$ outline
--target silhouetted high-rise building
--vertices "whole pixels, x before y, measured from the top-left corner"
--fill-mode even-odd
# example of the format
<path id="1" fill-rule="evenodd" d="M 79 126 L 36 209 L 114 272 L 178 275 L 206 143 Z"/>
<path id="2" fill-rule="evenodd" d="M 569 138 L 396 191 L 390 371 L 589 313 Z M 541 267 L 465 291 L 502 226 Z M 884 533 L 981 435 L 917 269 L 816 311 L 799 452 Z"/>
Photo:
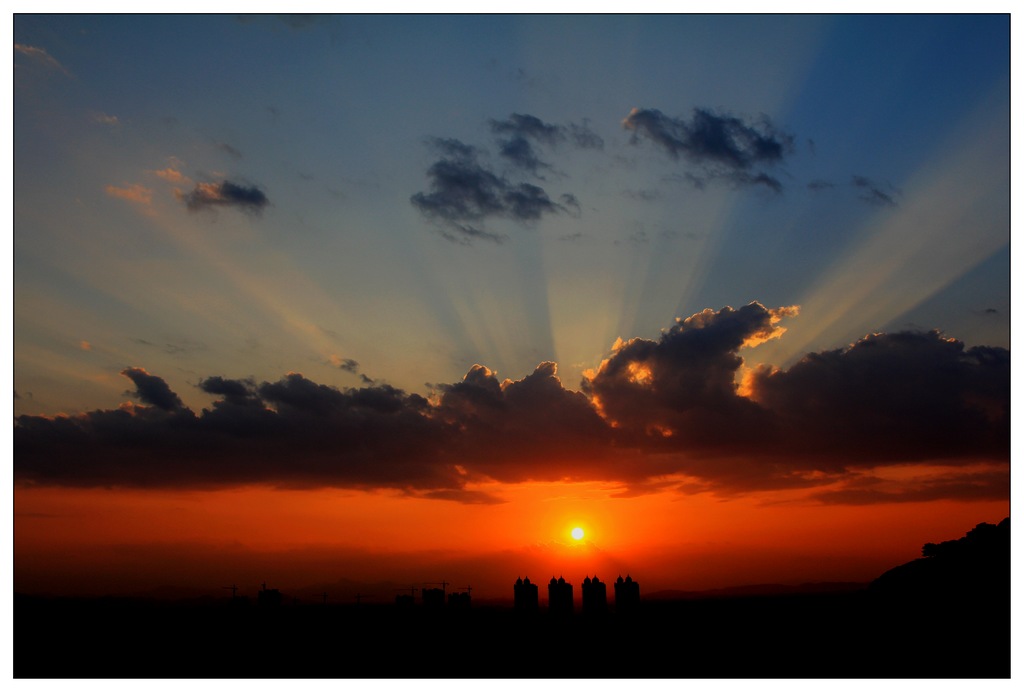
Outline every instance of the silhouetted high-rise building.
<path id="1" fill-rule="evenodd" d="M 258 593 L 258 598 L 257 602 L 259 606 L 279 606 L 282 602 L 282 593 L 277 589 L 266 589 L 266 583 L 262 583 L 262 588 Z"/>
<path id="2" fill-rule="evenodd" d="M 588 577 L 585 578 L 582 585 L 582 609 L 585 614 L 595 614 L 607 612 L 606 588 L 606 584 L 595 575 L 592 579 Z"/>
<path id="3" fill-rule="evenodd" d="M 448 607 L 456 609 L 468 609 L 471 604 L 471 592 L 468 590 L 464 592 L 456 592 L 454 591 L 448 595 Z"/>
<path id="4" fill-rule="evenodd" d="M 573 600 L 573 587 L 560 576 L 557 581 L 553 576 L 548 586 L 549 598 L 549 612 L 555 614 L 572 614 L 574 609 Z"/>
<path id="5" fill-rule="evenodd" d="M 616 612 L 622 613 L 635 611 L 639 607 L 640 597 L 639 584 L 628 575 L 624 581 L 620 574 L 614 584 L 615 592 L 615 606 Z"/>
<path id="6" fill-rule="evenodd" d="M 538 609 L 538 586 L 534 584 L 527 578 L 517 578 L 514 587 L 514 606 L 516 611 L 523 612 L 536 612 Z"/>
<path id="7" fill-rule="evenodd" d="M 421 593 L 422 602 L 425 607 L 434 608 L 443 608 L 445 605 L 445 593 L 443 589 L 431 588 L 430 589 L 424 588 Z"/>

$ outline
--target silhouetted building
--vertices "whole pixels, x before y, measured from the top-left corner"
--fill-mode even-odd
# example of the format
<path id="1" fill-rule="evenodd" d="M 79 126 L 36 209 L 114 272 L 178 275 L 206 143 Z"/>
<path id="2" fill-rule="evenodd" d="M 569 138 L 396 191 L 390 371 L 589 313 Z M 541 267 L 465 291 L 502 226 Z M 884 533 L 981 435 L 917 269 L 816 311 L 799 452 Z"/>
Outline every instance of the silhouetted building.
<path id="1" fill-rule="evenodd" d="M 443 589 L 431 588 L 424 588 L 421 593 L 422 602 L 425 607 L 432 608 L 443 608 L 445 604 L 445 592 Z"/>
<path id="2" fill-rule="evenodd" d="M 624 581 L 620 574 L 614 584 L 615 592 L 615 606 L 616 612 L 622 613 L 635 611 L 639 607 L 640 599 L 639 584 L 628 575 Z"/>
<path id="3" fill-rule="evenodd" d="M 553 576 L 548 586 L 549 600 L 548 604 L 549 612 L 555 614 L 566 614 L 571 615 L 574 609 L 573 600 L 573 587 L 560 576 L 557 581 Z"/>
<path id="4" fill-rule="evenodd" d="M 585 578 L 582 585 L 582 609 L 585 614 L 607 613 L 606 584 L 595 575 L 592 579 L 588 577 Z"/>
<path id="5" fill-rule="evenodd" d="M 518 578 L 514 586 L 514 607 L 516 611 L 523 612 L 536 612 L 538 609 L 538 586 L 530 582 L 528 576 L 526 579 Z"/>
<path id="6" fill-rule="evenodd" d="M 471 606 L 470 590 L 465 592 L 452 592 L 448 597 L 448 604 L 449 608 L 460 609 L 467 609 Z"/>
<path id="7" fill-rule="evenodd" d="M 266 583 L 263 583 L 261 589 L 258 593 L 258 600 L 257 602 L 259 606 L 280 606 L 282 602 L 282 593 L 277 589 L 267 589 Z"/>

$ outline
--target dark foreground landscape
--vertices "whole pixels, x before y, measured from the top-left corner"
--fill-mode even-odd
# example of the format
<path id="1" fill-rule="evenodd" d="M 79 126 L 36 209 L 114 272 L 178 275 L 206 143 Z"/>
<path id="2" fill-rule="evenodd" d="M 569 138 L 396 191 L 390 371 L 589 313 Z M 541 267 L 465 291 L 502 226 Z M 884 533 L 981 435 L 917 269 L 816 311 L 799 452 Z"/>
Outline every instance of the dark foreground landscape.
<path id="1" fill-rule="evenodd" d="M 119 599 L 53 599 L 15 595 L 14 675 L 21 678 L 93 677 L 194 678 L 467 678 L 620 678 L 1004 678 L 1010 676 L 1009 520 L 996 527 L 984 523 L 958 541 L 925 546 L 923 558 L 891 570 L 862 590 L 839 592 L 643 601 L 635 612 L 558 617 L 545 611 L 522 613 L 509 608 L 477 606 L 462 610 L 384 605 L 284 605 L 267 608 L 228 599 L 189 603 Z"/>

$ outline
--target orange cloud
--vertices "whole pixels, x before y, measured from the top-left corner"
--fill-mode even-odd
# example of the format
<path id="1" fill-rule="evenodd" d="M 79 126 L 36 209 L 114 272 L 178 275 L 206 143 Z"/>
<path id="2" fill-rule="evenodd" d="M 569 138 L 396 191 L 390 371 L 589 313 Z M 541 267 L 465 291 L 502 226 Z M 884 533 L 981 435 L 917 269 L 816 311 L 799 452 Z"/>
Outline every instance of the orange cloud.
<path id="1" fill-rule="evenodd" d="M 134 184 L 123 187 L 117 187 L 113 185 L 106 186 L 105 190 L 108 195 L 112 197 L 126 200 L 131 202 L 148 206 L 152 203 L 152 190 L 139 184 Z"/>
<path id="2" fill-rule="evenodd" d="M 189 184 L 193 183 L 190 179 L 179 171 L 172 167 L 169 167 L 162 170 L 157 170 L 151 171 L 153 174 L 162 179 L 173 184 Z"/>
<path id="3" fill-rule="evenodd" d="M 743 347 L 754 347 L 771 340 L 780 338 L 786 331 L 786 328 L 777 326 L 780 321 L 785 317 L 793 317 L 798 315 L 800 309 L 798 305 L 775 308 L 769 310 L 769 325 L 762 330 L 751 335 L 743 342 Z"/>

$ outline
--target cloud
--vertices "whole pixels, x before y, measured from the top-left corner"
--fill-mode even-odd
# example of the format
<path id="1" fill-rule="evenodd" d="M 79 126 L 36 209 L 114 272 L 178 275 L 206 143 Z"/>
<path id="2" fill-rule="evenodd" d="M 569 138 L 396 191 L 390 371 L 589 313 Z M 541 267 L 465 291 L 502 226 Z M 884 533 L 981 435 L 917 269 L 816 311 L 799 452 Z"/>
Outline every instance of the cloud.
<path id="1" fill-rule="evenodd" d="M 490 125 L 493 132 L 504 135 L 529 138 L 552 145 L 564 139 L 565 135 L 559 126 L 548 124 L 533 115 L 513 113 L 508 119 L 503 121 L 491 120 Z"/>
<path id="2" fill-rule="evenodd" d="M 738 117 L 701 108 L 694 108 L 691 119 L 669 117 L 659 110 L 633 108 L 622 123 L 623 128 L 632 132 L 632 143 L 637 144 L 642 139 L 647 139 L 674 159 L 681 158 L 700 169 L 700 174 L 693 176 L 694 181 L 724 179 L 736 185 L 764 185 L 776 191 L 781 190 L 781 184 L 774 178 L 762 172 L 750 172 L 755 166 L 779 164 L 793 149 L 793 137 L 780 131 L 764 116 L 757 122 L 749 123 Z"/>
<path id="3" fill-rule="evenodd" d="M 191 211 L 222 206 L 227 207 L 235 207 L 241 210 L 258 214 L 270 203 L 264 192 L 257 187 L 242 185 L 226 180 L 216 183 L 197 183 L 191 192 L 178 195 Z"/>
<path id="4" fill-rule="evenodd" d="M 582 124 L 569 123 L 568 132 L 570 140 L 577 148 L 602 150 L 604 147 L 604 140 L 598 135 L 590 129 L 588 121 L 585 118 Z"/>
<path id="5" fill-rule="evenodd" d="M 1000 500 L 1010 496 L 1010 478 L 1006 470 L 987 470 L 983 471 L 941 475 L 936 477 L 894 481 L 871 476 L 864 476 L 843 484 L 838 488 L 812 493 L 810 498 L 824 504 L 862 505 L 874 504 L 935 501 L 954 497 L 961 500 Z"/>
<path id="6" fill-rule="evenodd" d="M 358 374 L 358 362 L 350 358 L 342 358 L 336 355 L 331 355 L 329 359 L 330 363 L 341 370 L 355 374 Z"/>
<path id="7" fill-rule="evenodd" d="M 476 364 L 456 383 L 435 385 L 430 399 L 383 384 L 339 389 L 292 372 L 274 382 L 207 376 L 195 385 L 215 400 L 195 414 L 163 379 L 137 366 L 123 370 L 139 403 L 69 416 L 18 416 L 15 426 L 15 478 L 19 483 L 81 486 L 214 487 L 260 484 L 288 487 L 391 488 L 413 496 L 476 503 L 501 500 L 478 492 L 477 483 L 593 480 L 619 483 L 625 496 L 654 491 L 727 495 L 777 489 L 805 489 L 818 502 L 851 504 L 1006 497 L 1009 454 L 1009 351 L 965 344 L 935 332 L 874 333 L 845 348 L 808 354 L 788 370 L 745 367 L 742 353 L 768 340 L 784 338 L 784 322 L 799 317 L 795 307 L 768 308 L 753 302 L 738 309 L 706 310 L 676 322 L 656 339 L 618 340 L 603 363 L 585 375 L 579 392 L 564 387 L 554 362 L 544 362 L 522 380 L 502 379 L 487 366 Z"/>
<path id="8" fill-rule="evenodd" d="M 980 346 L 967 349 L 963 343 L 932 331 L 868 335 L 848 348 L 809 354 L 786 371 L 757 370 L 748 382 L 751 399 L 778 414 L 778 425 L 794 453 L 825 454 L 844 463 L 885 462 L 963 457 L 998 458 L 1009 450 L 1009 352 L 1005 349 Z"/>
<path id="9" fill-rule="evenodd" d="M 650 202 L 656 201 L 661 199 L 662 195 L 660 191 L 652 189 L 641 189 L 639 190 L 624 190 L 622 194 L 625 197 L 639 201 Z"/>
<path id="10" fill-rule="evenodd" d="M 577 197 L 570 193 L 565 193 L 560 196 L 559 199 L 564 209 L 566 209 L 569 214 L 575 218 L 579 218 L 582 212 L 580 203 Z"/>
<path id="11" fill-rule="evenodd" d="M 168 167 L 164 169 L 151 171 L 152 174 L 170 183 L 187 185 L 192 184 L 192 181 L 186 176 L 178 170 L 172 167 Z"/>
<path id="12" fill-rule="evenodd" d="M 669 449 L 685 448 L 693 452 L 704 450 L 718 455 L 756 449 L 771 433 L 769 415 L 750 400 L 738 395 L 735 382 L 742 360 L 736 352 L 746 345 L 752 346 L 782 334 L 779 320 L 795 313 L 795 308 L 768 309 L 756 302 L 735 310 L 728 307 L 716 312 L 709 309 L 685 319 L 680 319 L 656 341 L 637 338 L 616 344 L 612 355 L 584 380 L 583 389 L 599 405 L 603 415 L 621 434 L 629 436 L 637 444 Z"/>
<path id="13" fill-rule="evenodd" d="M 116 116 L 110 115 L 103 113 L 95 113 L 91 116 L 91 120 L 95 123 L 108 126 L 115 127 L 119 126 L 121 124 L 119 118 Z"/>
<path id="14" fill-rule="evenodd" d="M 566 207 L 551 200 L 544 189 L 529 183 L 517 183 L 498 175 L 481 163 L 476 148 L 453 139 L 434 139 L 431 144 L 442 156 L 427 171 L 431 191 L 415 193 L 409 201 L 425 216 L 441 223 L 450 240 L 471 240 L 479 238 L 499 242 L 503 237 L 473 225 L 488 218 L 506 218 L 521 222 L 535 222 L 544 215 L 567 211 Z"/>
<path id="15" fill-rule="evenodd" d="M 854 175 L 851 180 L 851 184 L 860 191 L 859 198 L 867 203 L 879 206 L 885 206 L 894 207 L 898 206 L 894 196 L 900 192 L 887 183 L 883 185 L 863 176 L 858 175 Z"/>
<path id="16" fill-rule="evenodd" d="M 229 144 L 221 142 L 217 145 L 220 150 L 226 153 L 233 158 L 237 160 L 243 157 L 242 153 L 236 148 Z"/>
<path id="17" fill-rule="evenodd" d="M 48 53 L 45 49 L 38 47 L 22 44 L 14 44 L 15 51 L 27 57 L 49 69 L 55 70 L 62 73 L 66 76 L 71 77 L 71 73 L 59 62 Z"/>
<path id="18" fill-rule="evenodd" d="M 184 406 L 182 400 L 170 388 L 162 378 L 149 374 L 145 369 L 138 367 L 130 367 L 121 371 L 122 375 L 132 380 L 136 387 L 136 396 L 145 403 L 170 412 L 183 410 Z"/>
<path id="19" fill-rule="evenodd" d="M 139 184 L 127 184 L 123 187 L 119 187 L 112 185 L 107 185 L 104 190 L 108 196 L 147 206 L 151 205 L 152 201 L 152 190 Z"/>
<path id="20" fill-rule="evenodd" d="M 490 127 L 493 133 L 499 135 L 500 155 L 515 166 L 539 176 L 539 171 L 552 168 L 551 164 L 545 162 L 540 159 L 531 143 L 554 148 L 561 143 L 568 143 L 576 148 L 589 149 L 603 149 L 604 143 L 602 138 L 592 131 L 586 121 L 582 124 L 571 123 L 567 126 L 549 124 L 532 115 L 513 113 L 505 120 L 490 120 Z"/>

